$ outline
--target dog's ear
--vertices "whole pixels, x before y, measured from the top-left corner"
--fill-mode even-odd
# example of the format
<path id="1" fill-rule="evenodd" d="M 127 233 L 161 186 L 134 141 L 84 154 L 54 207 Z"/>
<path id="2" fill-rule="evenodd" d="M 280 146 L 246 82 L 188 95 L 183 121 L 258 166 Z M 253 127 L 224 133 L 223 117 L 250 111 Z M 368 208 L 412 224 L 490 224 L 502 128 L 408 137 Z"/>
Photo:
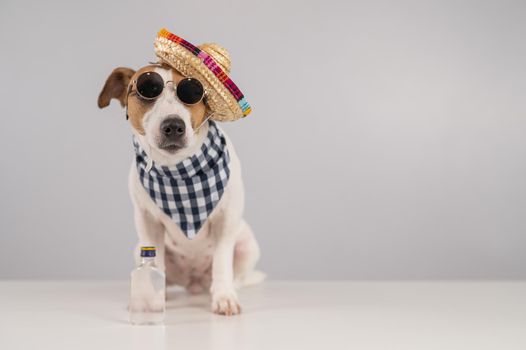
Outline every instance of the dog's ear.
<path id="1" fill-rule="evenodd" d="M 126 90 L 131 78 L 134 74 L 136 72 L 132 69 L 124 67 L 119 67 L 114 69 L 107 79 L 102 90 L 99 95 L 98 100 L 98 107 L 101 108 L 107 107 L 110 103 L 111 99 L 114 98 L 119 100 L 122 107 L 124 107 L 126 103 Z"/>

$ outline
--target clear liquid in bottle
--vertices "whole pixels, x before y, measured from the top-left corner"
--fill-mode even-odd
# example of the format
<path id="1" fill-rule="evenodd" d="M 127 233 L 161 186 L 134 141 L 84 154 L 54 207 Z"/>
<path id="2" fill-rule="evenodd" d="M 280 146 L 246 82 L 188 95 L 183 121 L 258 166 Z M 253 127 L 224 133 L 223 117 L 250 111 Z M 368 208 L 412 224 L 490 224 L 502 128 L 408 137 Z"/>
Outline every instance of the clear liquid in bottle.
<path id="1" fill-rule="evenodd" d="M 141 264 L 131 272 L 131 288 L 129 309 L 130 313 L 130 323 L 137 325 L 156 325 L 164 323 L 165 311 L 165 274 L 156 266 L 154 261 L 156 251 L 155 247 L 141 247 Z"/>

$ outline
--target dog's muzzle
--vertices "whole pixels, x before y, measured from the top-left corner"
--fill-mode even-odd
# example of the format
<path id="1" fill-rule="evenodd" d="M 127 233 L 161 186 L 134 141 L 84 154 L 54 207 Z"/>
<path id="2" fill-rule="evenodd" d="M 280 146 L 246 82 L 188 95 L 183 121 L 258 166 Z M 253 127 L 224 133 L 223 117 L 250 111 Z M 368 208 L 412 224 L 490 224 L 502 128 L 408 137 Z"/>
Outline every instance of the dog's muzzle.
<path id="1" fill-rule="evenodd" d="M 186 127 L 184 121 L 179 117 L 175 115 L 171 115 L 161 122 L 160 129 L 161 140 L 159 146 L 162 149 L 172 152 L 184 147 L 185 139 L 185 135 Z"/>

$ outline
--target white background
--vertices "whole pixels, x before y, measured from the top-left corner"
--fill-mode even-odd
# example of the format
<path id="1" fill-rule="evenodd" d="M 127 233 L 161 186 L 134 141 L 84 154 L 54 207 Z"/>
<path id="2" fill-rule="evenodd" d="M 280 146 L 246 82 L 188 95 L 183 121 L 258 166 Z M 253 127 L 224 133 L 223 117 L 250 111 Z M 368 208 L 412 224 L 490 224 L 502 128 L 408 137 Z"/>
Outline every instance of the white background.
<path id="1" fill-rule="evenodd" d="M 117 102 L 101 112 L 96 106 L 96 99 L 108 74 L 117 66 L 141 67 L 154 58 L 153 40 L 158 29 L 165 27 L 193 43 L 216 42 L 228 48 L 232 57 L 232 76 L 254 108 L 249 118 L 223 126 L 237 147 L 242 163 L 247 192 L 246 216 L 258 236 L 263 254 L 260 266 L 272 278 L 313 279 L 412 279 L 477 278 L 498 279 L 526 277 L 526 118 L 526 6 L 524 1 L 137 1 L 3 1 L 0 5 L 0 96 L 2 125 L 0 129 L 1 166 L 0 197 L 0 278 L 126 278 L 132 267 L 132 249 L 136 241 L 126 183 L 133 152 L 129 128 Z"/>

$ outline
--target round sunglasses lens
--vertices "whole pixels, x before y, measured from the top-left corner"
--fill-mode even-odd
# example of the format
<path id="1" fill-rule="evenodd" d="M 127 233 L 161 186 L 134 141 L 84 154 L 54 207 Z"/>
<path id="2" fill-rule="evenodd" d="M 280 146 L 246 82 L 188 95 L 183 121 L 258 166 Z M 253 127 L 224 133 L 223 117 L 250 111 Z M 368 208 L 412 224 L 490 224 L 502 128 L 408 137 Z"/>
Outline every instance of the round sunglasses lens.
<path id="1" fill-rule="evenodd" d="M 189 105 L 197 103 L 203 98 L 204 92 L 204 88 L 200 81 L 196 79 L 192 78 L 185 78 L 178 83 L 176 88 L 176 92 L 179 99 L 182 102 Z"/>
<path id="2" fill-rule="evenodd" d="M 138 77 L 136 85 L 138 94 L 146 99 L 150 99 L 158 97 L 162 93 L 164 86 L 164 82 L 162 78 L 158 73 L 154 72 L 145 72 Z"/>

